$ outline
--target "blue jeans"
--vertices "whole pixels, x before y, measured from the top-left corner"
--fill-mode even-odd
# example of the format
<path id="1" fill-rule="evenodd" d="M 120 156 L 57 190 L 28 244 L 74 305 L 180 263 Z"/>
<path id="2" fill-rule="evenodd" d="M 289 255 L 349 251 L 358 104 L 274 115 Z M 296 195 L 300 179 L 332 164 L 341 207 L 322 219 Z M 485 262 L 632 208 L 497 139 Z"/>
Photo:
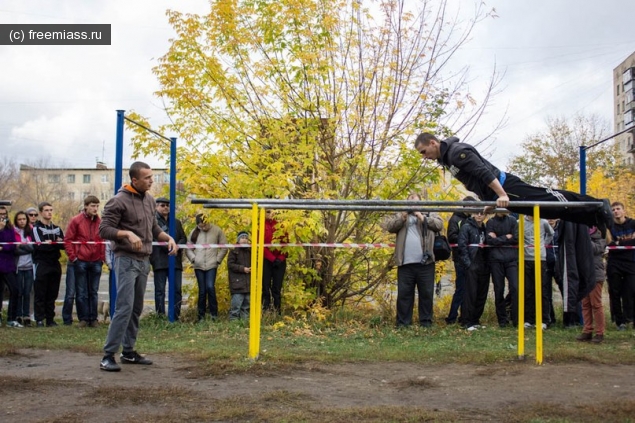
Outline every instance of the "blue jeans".
<path id="1" fill-rule="evenodd" d="M 33 288 L 34 276 L 32 266 L 30 269 L 24 270 L 18 270 L 16 277 L 19 289 L 17 309 L 17 316 L 22 317 L 26 319 L 30 319 L 30 296 Z"/>
<path id="2" fill-rule="evenodd" d="M 166 296 L 166 283 L 168 279 L 168 269 L 162 269 L 158 270 L 154 270 L 155 302 L 155 309 L 157 314 L 162 315 L 166 314 L 165 304 Z M 174 283 L 175 293 L 175 320 L 179 320 L 182 298 L 182 270 L 178 269 L 175 269 L 175 279 Z"/>
<path id="3" fill-rule="evenodd" d="M 92 322 L 97 320 L 97 315 L 98 293 L 102 267 L 102 261 L 89 262 L 78 260 L 74 263 L 75 282 L 77 295 L 76 301 L 78 316 L 78 320 L 88 322 Z"/>
<path id="4" fill-rule="evenodd" d="M 236 293 L 231 295 L 231 303 L 230 307 L 229 320 L 243 319 L 245 320 L 249 319 L 250 307 L 250 293 Z"/>
<path id="5" fill-rule="evenodd" d="M 459 309 L 462 305 L 465 287 L 465 277 L 466 279 L 465 269 L 455 263 L 454 264 L 456 277 L 455 278 L 455 291 L 453 295 L 449 313 L 448 317 L 446 319 L 446 323 L 455 323 L 459 315 Z M 459 323 L 463 323 L 461 321 L 463 317 L 463 310 L 461 310 L 461 318 L 459 319 Z"/>
<path id="6" fill-rule="evenodd" d="M 211 317 L 215 319 L 218 315 L 218 306 L 215 288 L 215 281 L 217 272 L 216 268 L 207 270 L 195 269 L 195 273 L 197 281 L 199 293 L 198 294 L 198 316 L 199 320 L 204 318 L 206 311 L 206 299 L 208 304 Z"/>
<path id="7" fill-rule="evenodd" d="M 72 313 L 76 295 L 76 282 L 74 268 L 75 270 L 74 263 L 68 262 L 66 270 L 66 278 L 65 282 L 66 288 L 64 301 L 62 311 L 62 316 L 64 324 L 68 325 L 72 324 L 73 318 Z M 79 308 L 77 306 L 78 317 L 79 319 Z"/>
<path id="8" fill-rule="evenodd" d="M 124 352 L 133 352 L 138 333 L 140 316 L 143 310 L 145 293 L 150 266 L 149 259 L 139 260 L 125 256 L 115 258 L 114 266 L 117 280 L 117 294 L 114 314 L 109 327 L 104 350 L 106 354 L 115 354 L 122 345 Z"/>

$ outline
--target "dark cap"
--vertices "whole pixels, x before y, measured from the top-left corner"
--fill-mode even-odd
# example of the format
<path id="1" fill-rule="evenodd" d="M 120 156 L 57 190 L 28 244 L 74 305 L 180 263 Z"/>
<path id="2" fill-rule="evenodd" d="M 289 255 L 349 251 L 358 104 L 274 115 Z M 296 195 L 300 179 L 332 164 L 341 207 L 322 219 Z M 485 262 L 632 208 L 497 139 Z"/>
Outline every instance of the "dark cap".
<path id="1" fill-rule="evenodd" d="M 170 200 L 164 197 L 160 197 L 155 200 L 156 203 L 163 203 L 170 204 Z"/>
<path id="2" fill-rule="evenodd" d="M 243 231 L 241 231 L 240 233 L 239 231 L 237 238 L 237 242 L 239 242 L 241 238 L 249 238 L 249 234 L 247 232 Z"/>

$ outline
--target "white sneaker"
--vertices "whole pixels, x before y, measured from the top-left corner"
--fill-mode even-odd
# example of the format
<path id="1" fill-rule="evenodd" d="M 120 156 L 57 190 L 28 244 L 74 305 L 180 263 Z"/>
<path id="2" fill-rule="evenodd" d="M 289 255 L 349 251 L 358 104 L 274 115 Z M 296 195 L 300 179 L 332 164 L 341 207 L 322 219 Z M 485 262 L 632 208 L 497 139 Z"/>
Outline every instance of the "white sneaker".
<path id="1" fill-rule="evenodd" d="M 524 328 L 533 328 L 533 325 L 531 323 L 525 322 L 524 324 Z"/>
<path id="2" fill-rule="evenodd" d="M 544 323 L 542 325 L 542 330 L 546 330 L 547 329 L 547 325 L 548 324 Z"/>
<path id="3" fill-rule="evenodd" d="M 16 321 L 11 321 L 7 322 L 7 324 L 8 327 L 19 328 L 23 328 L 23 325 L 22 325 Z"/>
<path id="4" fill-rule="evenodd" d="M 467 331 L 474 331 L 478 330 L 479 326 L 480 325 L 474 325 L 469 327 L 468 326 Z"/>

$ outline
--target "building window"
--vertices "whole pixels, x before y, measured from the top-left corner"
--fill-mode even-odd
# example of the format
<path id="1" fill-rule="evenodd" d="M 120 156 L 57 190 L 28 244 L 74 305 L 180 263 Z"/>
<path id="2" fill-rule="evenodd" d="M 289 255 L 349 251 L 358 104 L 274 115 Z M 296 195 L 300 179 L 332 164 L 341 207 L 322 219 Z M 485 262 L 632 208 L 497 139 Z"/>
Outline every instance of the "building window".
<path id="1" fill-rule="evenodd" d="M 91 182 L 91 175 L 89 174 L 84 174 L 83 177 L 83 183 L 88 184 Z"/>
<path id="2" fill-rule="evenodd" d="M 48 177 L 48 183 L 59 183 L 60 181 L 60 175 L 56 174 L 49 174 Z"/>
<path id="3" fill-rule="evenodd" d="M 73 174 L 68 174 L 67 177 L 67 183 L 72 184 L 76 183 L 75 182 L 75 175 Z"/>
<path id="4" fill-rule="evenodd" d="M 616 95 L 620 95 L 620 84 L 617 84 L 616 89 L 617 93 L 616 91 Z"/>
<path id="5" fill-rule="evenodd" d="M 109 181 L 109 176 L 108 174 L 105 174 L 101 175 L 101 182 L 104 183 L 108 183 Z"/>
<path id="6" fill-rule="evenodd" d="M 75 200 L 75 192 L 68 192 L 68 199 L 71 200 Z"/>

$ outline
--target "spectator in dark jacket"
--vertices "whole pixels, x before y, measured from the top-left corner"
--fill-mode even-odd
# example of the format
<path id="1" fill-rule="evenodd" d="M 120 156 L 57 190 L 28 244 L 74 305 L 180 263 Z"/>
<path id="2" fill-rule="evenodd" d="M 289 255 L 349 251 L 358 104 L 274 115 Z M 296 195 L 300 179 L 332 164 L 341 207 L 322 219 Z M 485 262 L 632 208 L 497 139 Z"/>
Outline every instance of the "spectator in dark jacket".
<path id="1" fill-rule="evenodd" d="M 517 314 L 518 298 L 517 294 L 518 280 L 518 227 L 517 220 L 513 217 L 503 213 L 498 213 L 486 222 L 486 244 L 492 247 L 488 249 L 489 265 L 494 288 L 496 315 L 500 328 L 508 325 L 505 303 L 505 278 L 508 282 L 508 289 L 511 300 L 511 318 L 513 326 L 517 326 Z"/>
<path id="2" fill-rule="evenodd" d="M 612 241 L 610 246 L 615 248 L 609 250 L 606 270 L 609 294 L 611 318 L 620 330 L 626 330 L 629 325 L 633 324 L 635 311 L 635 249 L 623 249 L 619 247 L 635 247 L 635 219 L 628 217 L 624 205 L 618 201 L 611 204 L 614 220 L 610 230 Z"/>
<path id="3" fill-rule="evenodd" d="M 229 285 L 231 296 L 231 302 L 229 316 L 229 320 L 244 319 L 248 319 L 250 311 L 250 289 L 251 267 L 251 247 L 239 247 L 230 251 L 228 255 L 228 261 Z M 239 232 L 237 239 L 237 243 L 242 244 L 249 244 L 249 236 L 247 232 Z"/>
<path id="4" fill-rule="evenodd" d="M 447 231 L 448 241 L 452 246 L 452 254 L 455 271 L 455 290 L 453 295 L 449 313 L 445 320 L 449 324 L 457 323 L 457 317 L 459 324 L 462 324 L 463 313 L 461 309 L 461 316 L 459 316 L 459 310 L 463 301 L 465 281 L 465 276 L 464 269 L 458 263 L 458 239 L 460 227 L 469 218 L 469 214 L 463 212 L 457 211 L 451 217 L 449 221 Z M 477 201 L 473 196 L 467 196 L 461 201 Z"/>
<path id="5" fill-rule="evenodd" d="M 576 339 L 579 341 L 590 341 L 597 344 L 603 342 L 604 338 L 605 322 L 604 310 L 602 300 L 602 294 L 603 284 L 605 277 L 605 268 L 603 258 L 606 247 L 606 239 L 602 238 L 599 230 L 595 227 L 589 229 L 589 234 L 591 238 L 593 251 L 593 256 L 596 284 L 589 294 L 582 299 L 582 310 L 584 325 L 583 332 Z M 595 337 L 593 334 L 595 328 Z"/>
<path id="6" fill-rule="evenodd" d="M 166 283 L 168 279 L 169 265 L 169 261 L 168 246 L 159 245 L 152 246 L 152 252 L 150 259 L 154 275 L 155 295 L 155 310 L 158 315 L 165 315 Z M 170 281 L 174 286 L 175 297 L 174 301 L 175 307 L 175 320 L 179 320 L 181 308 L 182 296 L 182 262 L 183 250 L 179 250 L 176 256 L 175 261 L 174 281 Z M 169 233 L 169 209 L 170 201 L 166 198 L 160 197 L 156 199 L 156 217 L 158 225 L 165 233 Z M 181 222 L 176 218 L 176 223 L 175 240 L 177 244 L 185 244 L 187 241 Z M 154 241 L 158 241 L 155 237 Z"/>
<path id="7" fill-rule="evenodd" d="M 480 212 L 474 214 L 464 222 L 459 232 L 458 247 L 459 257 L 458 264 L 463 267 L 466 275 L 465 292 L 462 308 L 464 315 L 463 325 L 469 332 L 480 328 L 480 317 L 482 316 L 487 298 L 490 274 L 485 250 L 483 246 L 486 238 L 484 221 L 485 215 Z"/>
<path id="8" fill-rule="evenodd" d="M 0 313 L 2 309 L 2 297 L 5 283 L 9 291 L 10 296 L 7 317 L 7 326 L 17 328 L 23 327 L 17 320 L 17 315 L 19 291 L 16 275 L 16 262 L 14 252 L 17 245 L 13 244 L 16 240 L 16 235 L 12 224 L 8 216 L 8 211 L 4 206 L 0 206 Z M 1 323 L 1 312 L 0 314 L 0 325 Z"/>
<path id="9" fill-rule="evenodd" d="M 60 262 L 61 252 L 64 248 L 63 242 L 64 234 L 61 228 L 52 223 L 53 206 L 47 202 L 39 203 L 39 212 L 40 218 L 33 227 L 34 241 L 38 243 L 34 248 L 32 257 L 35 267 L 35 279 L 34 283 L 35 299 L 35 316 L 37 327 L 43 327 L 46 319 L 46 326 L 58 326 L 54 320 L 55 310 L 55 301 L 58 295 L 62 272 Z"/>

